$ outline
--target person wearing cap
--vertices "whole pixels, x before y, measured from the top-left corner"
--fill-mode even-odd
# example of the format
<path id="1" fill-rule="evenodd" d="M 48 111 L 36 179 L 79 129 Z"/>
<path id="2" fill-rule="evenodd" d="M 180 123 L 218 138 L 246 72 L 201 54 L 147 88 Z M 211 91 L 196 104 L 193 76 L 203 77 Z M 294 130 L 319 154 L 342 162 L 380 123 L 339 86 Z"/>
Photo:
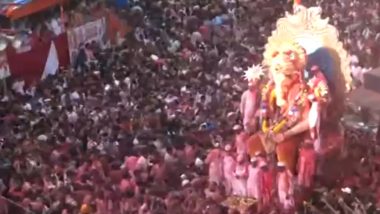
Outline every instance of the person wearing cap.
<path id="1" fill-rule="evenodd" d="M 213 182 L 220 184 L 222 183 L 223 175 L 222 157 L 221 150 L 218 148 L 214 148 L 209 152 L 205 161 L 205 162 L 208 166 L 209 170 L 208 169 L 209 181 L 210 183 Z"/>
<path id="2" fill-rule="evenodd" d="M 236 129 L 235 143 L 236 151 L 237 154 L 247 154 L 247 147 L 246 140 L 247 140 L 249 136 L 247 132 L 242 131 L 241 127 L 235 127 L 240 129 Z"/>
<path id="3" fill-rule="evenodd" d="M 230 195 L 232 191 L 233 180 L 235 179 L 234 176 L 234 171 L 236 164 L 235 160 L 233 156 L 232 146 L 229 144 L 227 144 L 224 149 L 225 151 L 223 157 L 223 181 L 225 189 L 226 195 Z"/>
<path id="4" fill-rule="evenodd" d="M 319 127 L 321 119 L 326 118 L 326 112 L 321 112 L 324 106 L 328 104 L 330 99 L 329 96 L 329 89 L 327 81 L 324 75 L 318 66 L 314 66 L 310 69 L 313 76 L 308 82 L 310 90 L 309 99 L 311 103 L 310 111 L 309 116 L 309 122 L 311 138 L 317 140 L 319 137 Z M 316 151 L 320 151 L 321 148 L 315 147 Z"/>
<path id="5" fill-rule="evenodd" d="M 262 184 L 263 178 L 263 174 L 258 164 L 259 164 L 259 160 L 257 158 L 253 157 L 250 162 L 251 162 L 251 164 L 248 169 L 247 189 L 247 196 L 250 197 L 257 199 L 259 202 L 261 199 Z"/>
<path id="6" fill-rule="evenodd" d="M 284 213 L 292 213 L 292 211 L 294 211 L 295 206 L 294 195 L 294 191 L 293 176 L 289 169 L 287 169 L 285 164 L 281 162 L 277 162 L 277 179 L 278 199 L 279 199 L 280 207 Z"/>
<path id="7" fill-rule="evenodd" d="M 245 132 L 252 133 L 256 131 L 257 126 L 256 115 L 259 105 L 260 94 L 259 90 L 260 80 L 262 76 L 263 72 L 261 66 L 254 66 L 245 71 L 245 78 L 248 82 L 248 89 L 241 95 L 240 111 L 242 118 L 244 130 Z"/>
<path id="8" fill-rule="evenodd" d="M 248 164 L 246 160 L 246 157 L 248 157 L 244 154 L 238 154 L 237 158 L 236 159 L 236 164 L 234 172 L 235 180 L 234 178 L 233 191 L 233 195 L 244 197 L 248 196 L 247 195 L 247 186 L 248 168 Z"/>
<path id="9" fill-rule="evenodd" d="M 299 157 L 298 169 L 297 182 L 301 187 L 307 188 L 311 188 L 313 183 L 313 178 L 316 172 L 316 155 L 317 155 L 314 149 L 313 141 L 305 141 L 304 145 L 303 146 L 300 150 Z"/>
<path id="10" fill-rule="evenodd" d="M 260 166 L 267 163 L 267 158 L 265 153 L 258 151 L 257 151 L 254 156 L 254 158 L 258 160 L 259 164 L 259 167 L 262 167 Z"/>
<path id="11" fill-rule="evenodd" d="M 183 179 L 185 180 L 182 180 L 181 185 L 183 187 L 185 187 L 189 185 L 190 183 L 191 182 L 187 179 Z"/>
<path id="12" fill-rule="evenodd" d="M 267 162 L 262 156 L 258 155 L 256 158 L 258 162 L 257 164 L 262 174 L 262 177 L 260 187 L 260 197 L 261 195 L 260 204 L 260 209 L 264 209 L 269 208 L 267 207 L 271 205 L 273 195 L 274 183 L 274 171 L 270 168 L 269 167 Z"/>
<path id="13" fill-rule="evenodd" d="M 232 129 L 233 131 L 238 133 L 238 131 L 239 133 L 242 129 L 241 125 L 237 124 L 235 124 Z"/>

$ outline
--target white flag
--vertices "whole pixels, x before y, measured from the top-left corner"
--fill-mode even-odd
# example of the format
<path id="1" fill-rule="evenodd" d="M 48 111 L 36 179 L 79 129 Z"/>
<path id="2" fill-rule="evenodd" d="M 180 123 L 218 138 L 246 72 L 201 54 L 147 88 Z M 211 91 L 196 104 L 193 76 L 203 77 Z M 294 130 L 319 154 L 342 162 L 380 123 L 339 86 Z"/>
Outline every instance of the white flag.
<path id="1" fill-rule="evenodd" d="M 59 63 L 58 56 L 56 48 L 53 41 L 52 41 L 49 52 L 45 66 L 41 79 L 45 79 L 47 76 L 56 74 L 56 71 L 57 73 L 59 67 Z"/>

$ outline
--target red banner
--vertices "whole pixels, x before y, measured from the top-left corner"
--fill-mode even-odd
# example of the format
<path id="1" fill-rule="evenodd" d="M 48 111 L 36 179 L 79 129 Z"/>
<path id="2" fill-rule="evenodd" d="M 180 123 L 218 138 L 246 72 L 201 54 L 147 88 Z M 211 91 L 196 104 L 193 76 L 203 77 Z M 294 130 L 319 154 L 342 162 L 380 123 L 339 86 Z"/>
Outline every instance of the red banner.
<path id="1" fill-rule="evenodd" d="M 8 62 L 10 69 L 12 77 L 23 80 L 28 84 L 39 81 L 40 80 L 45 67 L 48 56 L 49 50 L 50 50 L 51 42 L 47 42 L 45 43 L 41 43 L 32 48 L 30 51 L 22 53 L 16 53 L 14 49 L 8 48 L 7 53 Z M 64 33 L 54 39 L 53 41 L 56 47 L 60 66 L 66 67 L 70 64 L 67 35 L 68 34 Z"/>
<path id="2" fill-rule="evenodd" d="M 64 0 L 33 0 L 26 4 L 18 6 L 12 10 L 7 13 L 7 16 L 13 20 L 19 19 L 36 13 L 46 10 L 57 5 L 61 4 L 65 2 Z"/>
<path id="3" fill-rule="evenodd" d="M 70 64 L 69 48 L 68 43 L 68 38 L 66 33 L 64 33 L 54 39 L 54 43 L 57 49 L 58 57 L 60 66 L 63 67 L 67 68 Z"/>

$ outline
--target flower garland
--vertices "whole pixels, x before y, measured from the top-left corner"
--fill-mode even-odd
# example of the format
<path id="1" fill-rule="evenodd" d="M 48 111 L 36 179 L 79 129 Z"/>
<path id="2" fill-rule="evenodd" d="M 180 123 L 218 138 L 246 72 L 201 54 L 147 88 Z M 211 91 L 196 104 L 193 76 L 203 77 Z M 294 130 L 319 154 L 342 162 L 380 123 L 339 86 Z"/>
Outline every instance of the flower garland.
<path id="1" fill-rule="evenodd" d="M 261 131 L 265 134 L 267 134 L 270 132 L 277 134 L 284 130 L 284 128 L 290 125 L 289 123 L 290 119 L 289 120 L 289 115 L 285 115 L 276 123 L 271 126 L 270 124 L 269 117 L 268 115 L 273 112 L 273 106 L 275 106 L 276 98 L 275 93 L 275 89 L 269 84 L 268 84 L 264 87 L 263 92 L 263 97 L 261 109 L 262 117 Z M 302 105 L 304 103 L 307 101 L 308 91 L 307 89 L 303 89 L 295 99 L 295 102 L 292 107 L 290 111 L 299 111 L 299 109 Z M 269 100 L 266 99 L 268 94 L 269 94 Z M 293 112 L 289 112 L 290 115 Z"/>

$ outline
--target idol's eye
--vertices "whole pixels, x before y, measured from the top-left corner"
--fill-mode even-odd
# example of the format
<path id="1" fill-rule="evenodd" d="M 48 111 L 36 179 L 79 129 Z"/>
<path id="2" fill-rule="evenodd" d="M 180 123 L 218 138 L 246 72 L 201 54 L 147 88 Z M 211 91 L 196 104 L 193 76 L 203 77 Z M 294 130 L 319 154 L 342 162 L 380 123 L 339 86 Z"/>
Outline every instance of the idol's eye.
<path id="1" fill-rule="evenodd" d="M 275 72 L 278 73 L 281 71 L 281 68 L 278 64 L 274 69 Z"/>

